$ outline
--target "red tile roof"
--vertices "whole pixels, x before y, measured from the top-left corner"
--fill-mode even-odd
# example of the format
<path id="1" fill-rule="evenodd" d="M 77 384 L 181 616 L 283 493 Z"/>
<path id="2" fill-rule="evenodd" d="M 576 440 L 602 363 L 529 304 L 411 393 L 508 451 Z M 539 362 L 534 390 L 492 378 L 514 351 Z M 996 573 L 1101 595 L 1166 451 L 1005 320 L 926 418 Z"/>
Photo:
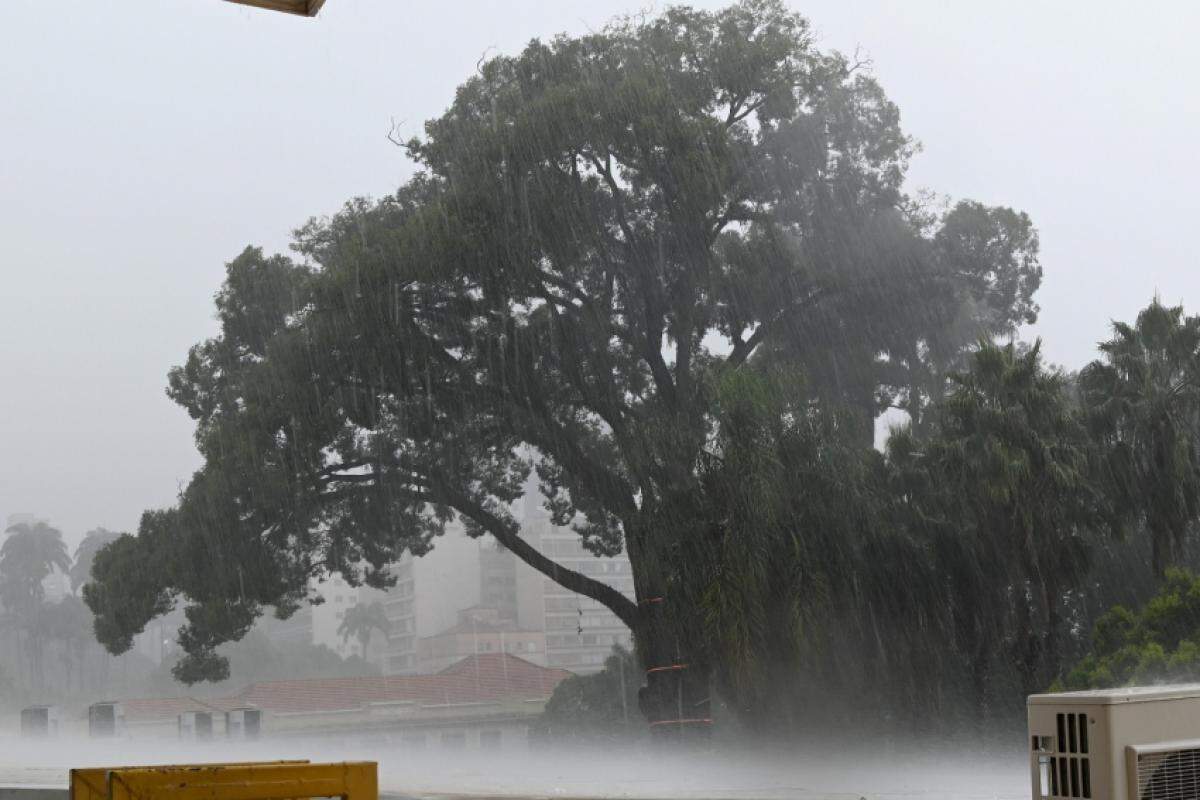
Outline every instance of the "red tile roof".
<path id="1" fill-rule="evenodd" d="M 185 712 L 250 706 L 277 713 L 352 711 L 373 703 L 413 702 L 422 705 L 460 704 L 515 699 L 547 699 L 558 684 L 572 674 L 566 670 L 541 667 L 505 652 L 470 656 L 435 674 L 283 680 L 252 683 L 233 696 L 201 702 L 188 698 L 158 698 L 123 701 L 127 719 L 167 718 Z"/>
<path id="2" fill-rule="evenodd" d="M 201 700 L 189 697 L 168 697 L 166 698 L 142 698 L 119 701 L 123 709 L 126 720 L 134 722 L 173 718 L 184 712 L 221 712 L 231 707 L 219 699 Z"/>

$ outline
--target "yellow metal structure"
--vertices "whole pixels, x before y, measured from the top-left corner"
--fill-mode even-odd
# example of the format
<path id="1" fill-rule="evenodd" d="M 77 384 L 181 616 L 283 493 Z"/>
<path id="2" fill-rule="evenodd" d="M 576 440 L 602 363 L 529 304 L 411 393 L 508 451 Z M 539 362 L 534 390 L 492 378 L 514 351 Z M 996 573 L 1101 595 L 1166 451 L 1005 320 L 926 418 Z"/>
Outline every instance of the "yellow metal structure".
<path id="1" fill-rule="evenodd" d="M 326 0 L 227 0 L 240 4 L 312 17 L 317 15 Z"/>
<path id="2" fill-rule="evenodd" d="M 377 765 L 373 762 L 357 762 L 318 764 L 299 761 L 119 768 L 111 769 L 83 769 L 71 771 L 70 800 L 297 800 L 301 798 L 338 797 L 347 800 L 378 800 Z"/>
<path id="3" fill-rule="evenodd" d="M 106 800 L 108 796 L 108 776 L 110 772 L 146 768 L 138 766 L 128 766 L 126 767 L 80 768 L 70 770 L 69 791 L 69 800 Z M 240 762 L 223 764 L 219 766 L 248 766 L 256 764 L 301 765 L 311 763 L 307 760 L 284 760 L 268 762 Z M 193 764 L 191 765 L 172 765 L 157 768 L 161 769 L 186 770 L 218 765 L 208 764 Z"/>

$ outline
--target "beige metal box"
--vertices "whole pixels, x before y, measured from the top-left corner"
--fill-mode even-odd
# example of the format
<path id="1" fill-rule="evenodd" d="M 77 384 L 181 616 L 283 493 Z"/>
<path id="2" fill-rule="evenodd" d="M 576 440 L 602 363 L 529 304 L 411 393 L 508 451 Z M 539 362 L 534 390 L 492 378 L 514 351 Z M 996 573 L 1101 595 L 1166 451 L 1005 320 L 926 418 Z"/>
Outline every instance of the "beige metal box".
<path id="1" fill-rule="evenodd" d="M 1032 798 L 1089 798 L 1093 800 L 1200 800 L 1200 684 L 1141 687 L 1034 695 L 1028 698 L 1029 737 Z"/>

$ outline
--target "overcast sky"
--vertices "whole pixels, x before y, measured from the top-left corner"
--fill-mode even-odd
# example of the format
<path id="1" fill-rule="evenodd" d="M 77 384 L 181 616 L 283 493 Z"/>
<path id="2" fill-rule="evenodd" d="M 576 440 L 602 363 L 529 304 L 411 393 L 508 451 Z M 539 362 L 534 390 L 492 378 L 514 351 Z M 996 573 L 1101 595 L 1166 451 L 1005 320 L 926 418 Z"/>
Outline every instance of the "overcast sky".
<path id="1" fill-rule="evenodd" d="M 142 509 L 169 504 L 197 464 L 190 419 L 163 396 L 166 371 L 214 329 L 211 298 L 223 276 L 223 264 L 249 243 L 285 249 L 291 231 L 310 216 L 330 213 L 351 196 L 388 194 L 411 170 L 386 135 L 393 119 L 410 135 L 443 109 L 485 51 L 513 52 L 531 37 L 596 28 L 616 14 L 652 7 L 634 0 L 504 0 L 330 0 L 317 20 L 257 11 L 213 0 L 2 0 L 0 15 L 0 516 L 33 511 L 59 525 L 72 541 L 93 526 L 133 530 Z M 1090 359 L 1111 318 L 1130 318 L 1155 292 L 1200 311 L 1200 278 L 1194 253 L 1200 206 L 1199 130 L 1200 5 L 1017 2 L 1013 3 L 818 0 L 795 6 L 811 19 L 825 47 L 870 54 L 876 74 L 901 109 L 906 129 L 925 144 L 911 171 L 911 186 L 1028 210 L 1041 232 L 1046 277 L 1040 295 L 1043 319 L 1029 335 L 1042 335 L 1050 359 L 1075 368 Z"/>

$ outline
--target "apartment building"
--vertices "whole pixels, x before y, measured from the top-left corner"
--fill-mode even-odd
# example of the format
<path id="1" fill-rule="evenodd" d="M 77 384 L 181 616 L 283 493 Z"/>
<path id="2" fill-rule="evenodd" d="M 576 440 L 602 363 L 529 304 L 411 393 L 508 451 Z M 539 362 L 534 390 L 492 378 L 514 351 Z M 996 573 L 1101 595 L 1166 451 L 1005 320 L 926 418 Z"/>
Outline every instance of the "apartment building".
<path id="1" fill-rule="evenodd" d="M 343 656 L 361 654 L 388 675 L 414 674 L 442 667 L 452 658 L 487 652 L 486 646 L 518 655 L 536 663 L 583 673 L 600 671 L 614 644 L 632 647 L 631 631 L 614 614 L 596 602 L 565 589 L 522 562 L 490 536 L 472 539 L 456 521 L 435 542 L 432 551 L 418 559 L 407 555 L 391 569 L 397 581 L 389 590 L 353 589 L 337 578 L 319 587 L 327 602 L 310 610 L 297 612 L 297 624 L 310 624 L 314 643 L 325 644 Z M 608 584 L 632 598 L 634 593 L 629 560 L 623 555 L 600 559 L 583 549 L 574 530 L 553 526 L 532 481 L 527 494 L 512 507 L 524 539 L 558 563 Z M 380 602 L 388 622 L 388 632 L 373 635 L 365 655 L 356 636 L 343 643 L 337 631 L 348 609 L 358 603 Z M 468 645 L 466 625 L 475 624 L 474 637 Z"/>
<path id="2" fill-rule="evenodd" d="M 546 636 L 546 665 L 583 673 L 600 671 L 614 644 L 632 648 L 632 634 L 626 625 L 613 613 L 597 602 L 566 589 L 520 562 L 517 567 L 519 584 L 533 582 L 540 594 L 542 610 L 541 627 Z M 583 549 L 578 535 L 572 529 L 553 526 L 538 494 L 529 491 L 523 499 L 517 511 L 525 538 L 539 548 L 541 552 L 566 568 L 579 572 L 615 588 L 630 598 L 634 597 L 632 574 L 629 559 L 623 554 L 613 557 L 598 557 Z"/>

